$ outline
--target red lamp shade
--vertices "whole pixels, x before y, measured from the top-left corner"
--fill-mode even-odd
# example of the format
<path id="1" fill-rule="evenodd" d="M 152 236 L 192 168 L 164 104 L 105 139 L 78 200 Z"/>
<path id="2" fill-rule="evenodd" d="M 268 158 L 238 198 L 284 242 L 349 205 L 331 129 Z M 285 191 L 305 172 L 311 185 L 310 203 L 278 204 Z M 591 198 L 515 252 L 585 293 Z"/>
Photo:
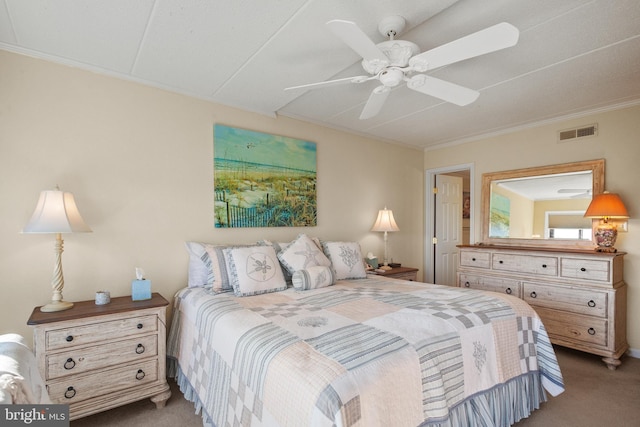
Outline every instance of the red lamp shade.
<path id="1" fill-rule="evenodd" d="M 627 210 L 618 194 L 605 192 L 601 194 L 595 195 L 592 200 L 583 217 L 592 218 L 629 218 Z"/>

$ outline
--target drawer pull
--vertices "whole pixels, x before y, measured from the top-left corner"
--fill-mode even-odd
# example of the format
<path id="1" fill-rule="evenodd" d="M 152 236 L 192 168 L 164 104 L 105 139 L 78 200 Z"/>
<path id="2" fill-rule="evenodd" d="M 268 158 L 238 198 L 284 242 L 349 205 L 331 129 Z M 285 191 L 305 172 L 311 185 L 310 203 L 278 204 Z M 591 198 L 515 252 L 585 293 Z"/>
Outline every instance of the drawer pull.
<path id="1" fill-rule="evenodd" d="M 595 335 L 596 333 L 595 329 L 593 328 L 589 328 L 588 331 L 589 335 Z"/>
<path id="2" fill-rule="evenodd" d="M 536 292 L 534 291 L 530 293 L 530 295 L 532 298 L 536 298 L 537 296 Z"/>
<path id="3" fill-rule="evenodd" d="M 74 338 L 72 335 L 70 335 L 65 338 L 67 342 L 72 342 Z"/>
<path id="4" fill-rule="evenodd" d="M 588 302 L 588 306 L 593 308 L 593 307 L 597 306 L 596 305 L 595 301 L 591 300 Z"/>
<path id="5" fill-rule="evenodd" d="M 145 376 L 145 374 L 143 370 L 141 369 L 139 369 L 136 374 L 136 379 L 138 380 L 142 380 Z"/>
<path id="6" fill-rule="evenodd" d="M 75 367 L 76 363 L 72 358 L 68 358 L 64 364 L 64 369 L 69 370 L 73 369 Z"/>
<path id="7" fill-rule="evenodd" d="M 143 328 L 143 324 L 142 323 L 138 323 L 137 325 L 137 329 L 141 329 Z"/>
<path id="8" fill-rule="evenodd" d="M 135 350 L 136 354 L 140 354 L 144 353 L 145 349 L 144 345 L 140 344 L 138 344 Z"/>
<path id="9" fill-rule="evenodd" d="M 468 281 L 466 282 L 465 282 L 464 286 L 468 288 L 470 287 L 470 282 Z"/>
<path id="10" fill-rule="evenodd" d="M 476 259 L 475 257 L 471 259 L 473 260 L 471 261 L 474 261 L 475 263 Z"/>
<path id="11" fill-rule="evenodd" d="M 69 386 L 65 392 L 64 394 L 65 398 L 70 399 L 76 396 L 76 390 L 72 387 L 74 386 Z"/>
<path id="12" fill-rule="evenodd" d="M 581 268 L 580 269 L 581 272 L 586 272 L 586 268 L 583 267 Z"/>
<path id="13" fill-rule="evenodd" d="M 547 268 L 547 264 L 542 264 L 542 268 Z"/>
<path id="14" fill-rule="evenodd" d="M 499 260 L 499 264 L 503 264 L 503 260 Z"/>
<path id="15" fill-rule="evenodd" d="M 511 293 L 512 295 L 512 289 L 510 288 L 506 288 L 505 292 L 510 295 Z"/>

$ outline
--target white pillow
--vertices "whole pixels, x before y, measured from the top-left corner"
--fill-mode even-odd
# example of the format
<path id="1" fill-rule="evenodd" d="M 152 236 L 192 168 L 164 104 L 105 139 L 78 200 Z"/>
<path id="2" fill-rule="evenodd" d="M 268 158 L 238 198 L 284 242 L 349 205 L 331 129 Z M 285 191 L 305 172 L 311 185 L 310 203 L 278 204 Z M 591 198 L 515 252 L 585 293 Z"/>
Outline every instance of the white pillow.
<path id="1" fill-rule="evenodd" d="M 223 250 L 235 248 L 249 247 L 252 245 L 204 245 L 205 249 L 209 257 L 211 273 L 213 277 L 212 283 L 211 284 L 213 292 L 217 293 L 233 291 L 233 287 L 230 281 L 227 260 Z"/>
<path id="2" fill-rule="evenodd" d="M 205 248 L 207 244 L 196 242 L 185 242 L 185 246 L 189 256 L 188 279 L 188 287 L 198 287 L 211 286 L 214 278 L 211 266 L 211 261 Z"/>
<path id="3" fill-rule="evenodd" d="M 301 234 L 283 250 L 277 254 L 278 258 L 286 269 L 292 274 L 299 270 L 319 265 L 326 266 L 330 266 L 331 262 L 324 254 L 312 239 L 305 234 Z"/>
<path id="4" fill-rule="evenodd" d="M 247 296 L 279 291 L 284 290 L 287 288 L 283 273 L 277 258 L 274 248 L 271 246 L 251 246 L 253 247 L 233 248 L 228 248 L 223 250 L 225 258 L 227 259 L 229 278 L 236 296 Z"/>
<path id="5" fill-rule="evenodd" d="M 332 267 L 322 266 L 314 266 L 307 269 L 297 270 L 292 277 L 293 287 L 298 290 L 306 290 L 326 287 L 334 284 L 336 280 Z"/>
<path id="6" fill-rule="evenodd" d="M 336 280 L 349 279 L 366 278 L 366 271 L 364 262 L 359 243 L 355 242 L 323 242 L 323 248 L 326 255 L 327 255 L 336 274 Z"/>

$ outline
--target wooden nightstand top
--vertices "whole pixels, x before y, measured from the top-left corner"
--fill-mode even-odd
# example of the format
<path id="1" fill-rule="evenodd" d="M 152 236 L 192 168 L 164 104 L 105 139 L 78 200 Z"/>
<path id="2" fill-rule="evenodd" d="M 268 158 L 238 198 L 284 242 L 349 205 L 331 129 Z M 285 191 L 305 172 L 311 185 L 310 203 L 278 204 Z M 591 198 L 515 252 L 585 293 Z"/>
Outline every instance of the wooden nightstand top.
<path id="1" fill-rule="evenodd" d="M 416 272 L 420 269 L 408 267 L 396 267 L 398 268 L 393 268 L 383 273 L 378 272 L 374 272 L 374 274 L 382 276 L 391 276 L 401 274 L 409 273 L 414 272 Z"/>
<path id="2" fill-rule="evenodd" d="M 40 306 L 35 307 L 27 322 L 28 325 L 36 325 L 71 320 L 100 315 L 104 315 L 143 309 L 160 307 L 169 305 L 168 301 L 158 293 L 153 293 L 150 300 L 132 301 L 131 296 L 116 297 L 111 299 L 110 304 L 100 305 L 96 305 L 94 300 L 75 302 L 73 307 L 68 310 L 56 312 L 40 312 Z"/>

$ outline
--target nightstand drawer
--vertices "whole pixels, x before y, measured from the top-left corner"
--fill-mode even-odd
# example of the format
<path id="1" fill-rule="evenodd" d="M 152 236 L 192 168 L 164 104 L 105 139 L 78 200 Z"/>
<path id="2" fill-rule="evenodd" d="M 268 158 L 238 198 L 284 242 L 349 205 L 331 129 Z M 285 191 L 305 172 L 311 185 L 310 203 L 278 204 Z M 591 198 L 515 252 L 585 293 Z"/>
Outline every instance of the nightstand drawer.
<path id="1" fill-rule="evenodd" d="M 102 345 L 67 350 L 61 353 L 47 355 L 46 370 L 46 379 L 53 379 L 65 376 L 78 374 L 92 370 L 124 364 L 136 360 L 156 356 L 158 351 L 157 336 L 155 334 Z"/>
<path id="2" fill-rule="evenodd" d="M 561 276 L 563 277 L 608 282 L 610 279 L 610 262 L 606 261 L 583 259 L 561 258 Z"/>
<path id="3" fill-rule="evenodd" d="M 48 389 L 51 400 L 55 403 L 70 404 L 95 397 L 121 390 L 129 389 L 140 385 L 155 382 L 158 378 L 158 361 L 155 359 L 144 362 L 131 364 L 130 365 L 109 370 L 102 371 L 98 373 L 85 375 L 79 375 L 72 378 L 52 381 L 48 383 Z"/>
<path id="4" fill-rule="evenodd" d="M 590 289 L 579 289 L 545 285 L 524 282 L 524 300 L 532 306 L 552 308 L 572 313 L 581 314 L 603 318 L 607 318 L 607 300 L 608 294 Z"/>
<path id="5" fill-rule="evenodd" d="M 157 331 L 157 316 L 153 315 L 147 315 L 105 322 L 67 328 L 46 331 L 46 350 L 50 350 L 67 348 L 101 342 L 108 340 L 122 338 L 133 335 L 144 334 L 151 332 Z"/>

